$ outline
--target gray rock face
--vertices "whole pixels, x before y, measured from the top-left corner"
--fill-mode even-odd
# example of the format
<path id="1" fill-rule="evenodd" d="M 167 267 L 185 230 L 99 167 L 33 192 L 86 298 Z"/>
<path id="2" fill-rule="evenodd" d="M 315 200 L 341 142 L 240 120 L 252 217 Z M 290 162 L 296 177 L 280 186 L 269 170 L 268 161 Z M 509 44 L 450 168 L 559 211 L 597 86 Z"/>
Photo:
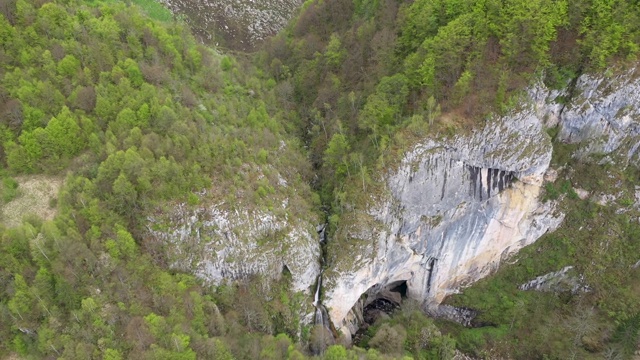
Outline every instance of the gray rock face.
<path id="1" fill-rule="evenodd" d="M 214 39 L 214 34 L 222 36 L 227 46 L 238 49 L 250 49 L 268 37 L 274 35 L 284 27 L 302 4 L 303 0 L 270 0 L 266 1 L 244 0 L 159 0 L 176 15 L 183 15 L 196 35 L 206 42 Z"/>
<path id="2" fill-rule="evenodd" d="M 389 194 L 364 214 L 338 231 L 338 235 L 346 237 L 354 244 L 353 256 L 339 258 L 327 275 L 324 304 L 329 308 L 332 322 L 348 336 L 356 330 L 358 317 L 350 310 L 363 294 L 372 295 L 376 290 L 406 280 L 408 296 L 424 303 L 427 308 L 435 309 L 445 296 L 487 275 L 511 254 L 559 226 L 564 214 L 555 214 L 555 202 L 540 203 L 537 198 L 551 158 L 552 146 L 542 127 L 559 127 L 558 140 L 580 144 L 576 157 L 596 153 L 620 157 L 625 161 L 639 162 L 637 153 L 640 146 L 640 80 L 636 68 L 613 77 L 582 75 L 571 90 L 550 90 L 539 84 L 530 88 L 528 92 L 531 101 L 518 113 L 490 122 L 480 131 L 446 140 L 426 140 L 407 153 L 396 171 L 385 177 Z M 553 172 L 550 168 L 545 178 L 552 182 Z"/>
<path id="3" fill-rule="evenodd" d="M 573 293 L 592 291 L 588 286 L 584 284 L 584 277 L 581 275 L 572 274 L 573 266 L 567 266 L 558 271 L 549 273 L 539 276 L 532 280 L 519 286 L 519 290 L 531 290 L 547 292 L 558 292 L 569 291 Z"/>
<path id="4" fill-rule="evenodd" d="M 171 267 L 192 273 L 209 283 L 217 285 L 226 281 L 244 279 L 254 275 L 262 275 L 266 285 L 273 279 L 279 279 L 283 273 L 290 272 L 293 281 L 292 290 L 310 293 L 310 289 L 320 272 L 320 258 L 321 254 L 318 237 L 313 224 L 302 219 L 292 219 L 287 215 L 288 203 L 284 202 L 280 211 L 250 210 L 229 210 L 224 203 L 191 209 L 184 204 L 180 204 L 170 213 L 158 218 L 150 217 L 148 221 L 148 235 L 163 244 Z"/>
<path id="5" fill-rule="evenodd" d="M 454 322 L 456 322 L 464 326 L 468 327 L 472 326 L 472 322 L 474 318 L 478 315 L 477 311 L 471 309 L 454 307 L 449 305 L 439 305 L 431 308 L 427 311 L 428 315 L 435 318 L 445 319 Z"/>
<path id="6" fill-rule="evenodd" d="M 481 131 L 447 140 L 427 140 L 406 154 L 399 167 L 387 180 L 390 195 L 369 211 L 369 215 L 378 226 L 350 225 L 349 236 L 367 245 L 351 258 L 339 261 L 328 277 L 324 303 L 330 310 L 330 316 L 337 328 L 348 327 L 342 330 L 346 334 L 354 331 L 352 322 L 343 322 L 360 296 L 372 287 L 383 288 L 389 284 L 406 280 L 407 296 L 434 306 L 461 287 L 489 274 L 504 258 L 534 241 L 547 231 L 558 226 L 563 216 L 553 216 L 554 203 L 540 204 L 537 199 L 543 179 L 551 158 L 551 144 L 532 108 L 527 111 L 489 122 Z"/>
<path id="7" fill-rule="evenodd" d="M 412 148 L 393 171 L 383 177 L 387 190 L 370 208 L 354 212 L 352 221 L 342 223 L 335 235 L 345 238 L 345 248 L 338 249 L 342 254 L 328 254 L 332 260 L 324 273 L 322 301 L 334 326 L 348 336 L 356 331 L 363 318 L 361 311 L 367 301 L 361 298 L 362 294 L 374 296 L 403 282 L 407 284 L 407 296 L 433 309 L 448 295 L 492 272 L 504 260 L 548 231 L 552 231 L 562 222 L 563 214 L 556 213 L 554 202 L 539 203 L 538 198 L 544 178 L 554 179 L 548 168 L 552 150 L 550 139 L 542 125 L 559 126 L 558 138 L 563 141 L 581 143 L 580 152 L 584 155 L 592 153 L 619 154 L 628 161 L 638 161 L 637 150 L 640 145 L 640 81 L 629 73 L 610 79 L 581 76 L 574 89 L 575 98 L 568 105 L 560 104 L 559 96 L 567 97 L 568 91 L 551 91 L 538 84 L 528 91 L 532 101 L 517 113 L 489 121 L 482 128 L 468 134 L 440 140 L 427 139 Z M 268 279 L 277 278 L 288 270 L 292 275 L 294 290 L 309 292 L 320 273 L 320 249 L 315 220 L 309 221 L 286 215 L 292 210 L 283 197 L 281 207 L 273 210 L 237 210 L 243 206 L 209 205 L 191 209 L 184 205 L 177 206 L 174 211 L 159 218 L 149 218 L 149 235 L 164 244 L 173 267 L 189 271 L 214 284 L 258 274 Z"/>
<path id="8" fill-rule="evenodd" d="M 559 125 L 560 130 L 558 136 L 563 142 L 583 144 L 575 155 L 580 157 L 592 153 L 609 154 L 615 152 L 630 160 L 637 152 L 640 142 L 640 76 L 635 68 L 613 77 L 585 75 L 581 76 L 576 83 L 570 102 L 565 106 L 558 103 L 558 95 L 566 96 L 567 92 L 550 91 L 541 87 L 537 87 L 538 99 L 538 108 L 542 116 L 553 121 L 549 121 L 548 126 Z"/>

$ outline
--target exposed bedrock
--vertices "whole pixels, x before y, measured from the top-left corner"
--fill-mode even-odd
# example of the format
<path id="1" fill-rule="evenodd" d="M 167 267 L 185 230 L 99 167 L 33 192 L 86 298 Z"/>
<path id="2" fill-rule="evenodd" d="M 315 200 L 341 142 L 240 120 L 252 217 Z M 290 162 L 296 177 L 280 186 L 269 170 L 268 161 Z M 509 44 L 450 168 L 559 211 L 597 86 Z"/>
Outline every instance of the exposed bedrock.
<path id="1" fill-rule="evenodd" d="M 242 280 L 257 276 L 261 276 L 261 283 L 267 286 L 274 280 L 280 279 L 283 274 L 291 275 L 291 290 L 304 292 L 310 295 L 320 271 L 321 248 L 316 226 L 318 219 L 303 208 L 293 209 L 289 201 L 283 200 L 278 208 L 269 210 L 246 206 L 239 202 L 232 207 L 224 203 L 193 206 L 178 203 L 171 212 L 148 217 L 148 236 L 152 242 L 159 243 L 171 268 L 191 272 L 209 284 L 218 285 L 229 281 Z M 295 199 L 295 204 L 305 204 L 299 199 Z M 298 216 L 289 216 L 294 211 L 298 211 Z M 201 194 L 206 199 L 211 195 Z"/>
<path id="2" fill-rule="evenodd" d="M 506 257 L 534 241 L 547 231 L 559 225 L 562 216 L 553 216 L 553 203 L 542 204 L 537 200 L 543 176 L 549 165 L 553 148 L 532 108 L 528 111 L 490 121 L 481 131 L 441 141 L 426 140 L 406 154 L 398 168 L 387 177 L 388 196 L 366 211 L 367 221 L 357 221 L 344 225 L 335 235 L 347 238 L 353 249 L 345 250 L 343 254 L 331 254 L 331 269 L 327 272 L 324 303 L 335 326 L 348 336 L 357 330 L 357 317 L 350 311 L 364 293 L 370 296 L 390 285 L 406 281 L 407 296 L 430 306 L 439 304 L 445 297 L 462 287 L 487 275 Z"/>
<path id="3" fill-rule="evenodd" d="M 543 119 L 548 127 L 559 125 L 558 138 L 565 143 L 581 144 L 573 156 L 582 157 L 589 154 L 608 154 L 615 153 L 623 158 L 630 159 L 637 155 L 640 144 L 640 70 L 636 67 L 611 76 L 599 75 L 583 75 L 578 78 L 570 94 L 568 90 L 556 91 L 547 89 L 542 86 L 532 88 L 530 95 L 535 99 L 538 116 Z M 570 96 L 570 100 L 565 106 L 563 104 Z"/>
<path id="4" fill-rule="evenodd" d="M 397 169 L 386 177 L 388 195 L 376 201 L 375 205 L 355 215 L 338 229 L 336 236 L 342 237 L 343 254 L 329 254 L 333 268 L 326 272 L 325 304 L 336 327 L 349 337 L 358 328 L 360 307 L 391 284 L 406 281 L 406 295 L 423 303 L 425 307 L 434 307 L 448 295 L 487 275 L 512 253 L 533 242 L 546 232 L 555 229 L 562 221 L 563 215 L 555 211 L 553 202 L 541 203 L 538 199 L 544 175 L 548 167 L 552 151 L 550 140 L 542 128 L 558 126 L 558 140 L 579 145 L 574 156 L 584 156 L 595 153 L 609 155 L 601 161 L 640 163 L 640 77 L 636 68 L 610 76 L 583 75 L 563 90 L 550 90 L 539 84 L 530 88 L 529 94 L 531 101 L 515 114 L 491 121 L 482 129 L 471 134 L 438 141 L 426 140 L 406 154 Z M 369 300 L 360 300 L 362 294 Z"/>

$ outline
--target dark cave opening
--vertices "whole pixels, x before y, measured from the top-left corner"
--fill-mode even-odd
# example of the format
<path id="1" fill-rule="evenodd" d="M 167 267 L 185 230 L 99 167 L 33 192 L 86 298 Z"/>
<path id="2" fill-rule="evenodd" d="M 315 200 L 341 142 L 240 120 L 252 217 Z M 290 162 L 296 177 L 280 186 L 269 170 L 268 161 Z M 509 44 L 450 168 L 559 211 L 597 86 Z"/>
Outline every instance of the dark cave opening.
<path id="1" fill-rule="evenodd" d="M 406 281 L 401 281 L 398 285 L 390 289 L 391 292 L 396 292 L 400 293 L 402 299 L 406 298 L 407 294 L 408 287 Z"/>
<path id="2" fill-rule="evenodd" d="M 388 300 L 384 298 L 378 298 L 366 306 L 363 311 L 363 317 L 365 324 L 369 325 L 373 325 L 378 319 L 387 315 L 391 315 L 400 305 L 392 301 Z"/>
<path id="3" fill-rule="evenodd" d="M 401 307 L 403 301 L 407 296 L 408 287 L 405 280 L 395 282 L 391 283 L 381 288 L 377 285 L 371 288 L 367 293 L 367 299 L 363 302 L 362 315 L 362 323 L 359 328 L 354 337 L 354 343 L 358 343 L 366 333 L 368 328 L 372 325 L 379 319 L 389 316 L 395 311 Z M 375 290 L 377 287 L 379 290 Z"/>
<path id="4" fill-rule="evenodd" d="M 287 276 L 285 277 L 289 277 L 291 276 L 291 272 L 289 268 L 286 264 L 283 264 L 282 271 L 282 275 Z"/>

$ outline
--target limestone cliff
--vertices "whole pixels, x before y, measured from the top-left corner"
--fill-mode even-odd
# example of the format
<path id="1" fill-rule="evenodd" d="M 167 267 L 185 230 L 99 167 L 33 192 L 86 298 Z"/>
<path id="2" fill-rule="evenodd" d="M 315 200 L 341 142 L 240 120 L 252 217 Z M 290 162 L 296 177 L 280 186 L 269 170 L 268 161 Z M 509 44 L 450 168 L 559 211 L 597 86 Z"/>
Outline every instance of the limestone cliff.
<path id="1" fill-rule="evenodd" d="M 345 333 L 354 332 L 356 325 L 351 323 L 347 314 L 364 292 L 374 296 L 376 291 L 406 280 L 408 297 L 434 305 L 461 287 L 487 275 L 507 256 L 534 241 L 548 230 L 556 227 L 561 222 L 561 216 L 553 216 L 553 203 L 542 204 L 537 201 L 545 171 L 550 163 L 552 148 L 551 143 L 531 105 L 526 111 L 490 121 L 482 130 L 444 140 L 426 140 L 405 155 L 398 169 L 387 177 L 388 196 L 360 216 L 361 220 L 338 230 L 337 235 L 347 237 L 355 249 L 346 251 L 350 256 L 333 256 L 334 262 L 327 276 L 324 302 L 335 325 Z"/>
<path id="2" fill-rule="evenodd" d="M 548 170 L 552 152 L 551 140 L 543 128 L 558 126 L 558 140 L 580 144 L 577 154 L 621 154 L 625 161 L 638 161 L 637 150 L 640 144 L 640 82 L 631 71 L 616 77 L 581 76 L 572 86 L 562 90 L 551 90 L 539 84 L 530 88 L 528 94 L 530 99 L 510 115 L 490 120 L 483 126 L 469 133 L 441 139 L 426 139 L 406 153 L 396 168 L 382 176 L 386 191 L 372 200 L 368 209 L 351 209 L 329 243 L 339 241 L 340 247 L 330 247 L 323 283 L 322 300 L 335 327 L 349 337 L 359 326 L 354 306 L 363 307 L 362 294 L 374 297 L 405 281 L 408 297 L 421 301 L 427 307 L 439 304 L 446 296 L 487 275 L 512 254 L 560 225 L 564 216 L 555 209 L 556 203 L 539 201 L 543 179 Z M 163 244 L 173 267 L 194 273 L 213 284 L 259 274 L 267 279 L 278 278 L 285 272 L 292 273 L 293 289 L 309 293 L 319 274 L 321 253 L 315 226 L 317 219 L 303 216 L 295 204 L 305 203 L 290 193 L 276 198 L 277 207 L 270 209 L 223 203 L 191 207 L 180 203 L 171 213 L 149 219 L 149 235 Z M 287 181 L 283 179 L 280 185 L 286 187 Z"/>
<path id="3" fill-rule="evenodd" d="M 335 325 L 348 335 L 356 330 L 358 321 L 352 309 L 356 303 L 362 306 L 361 295 L 373 296 L 405 280 L 408 296 L 423 302 L 427 307 L 437 304 L 446 296 L 466 285 L 487 275 L 511 254 L 559 226 L 564 215 L 554 211 L 555 203 L 538 201 L 544 174 L 548 168 L 552 151 L 550 139 L 542 129 L 558 126 L 558 141 L 579 144 L 574 156 L 583 156 L 594 153 L 608 155 L 602 161 L 638 162 L 637 150 L 640 146 L 640 81 L 635 68 L 615 76 L 583 75 L 563 90 L 551 90 L 541 84 L 531 87 L 528 93 L 531 100 L 517 112 L 486 124 L 482 130 L 444 140 L 425 140 L 406 154 L 398 168 L 384 177 L 388 194 L 374 201 L 372 208 L 355 213 L 336 233 L 349 248 L 343 250 L 351 256 L 329 255 L 333 262 L 326 276 L 324 302 Z"/>
<path id="4" fill-rule="evenodd" d="M 257 275 L 261 276 L 265 284 L 290 272 L 292 281 L 291 290 L 309 293 L 319 274 L 321 252 L 316 226 L 319 220 L 300 196 L 307 192 L 291 190 L 286 180 L 279 175 L 279 188 L 271 195 L 276 207 L 257 206 L 248 200 L 238 199 L 232 203 L 225 201 L 192 206 L 183 203 L 177 204 L 170 212 L 159 212 L 157 216 L 148 217 L 147 234 L 151 242 L 160 243 L 163 252 L 172 268 L 193 273 L 208 283 L 216 285 L 229 281 L 246 279 Z M 220 195 L 212 195 L 204 191 L 198 195 L 203 203 L 216 199 L 220 199 Z"/>

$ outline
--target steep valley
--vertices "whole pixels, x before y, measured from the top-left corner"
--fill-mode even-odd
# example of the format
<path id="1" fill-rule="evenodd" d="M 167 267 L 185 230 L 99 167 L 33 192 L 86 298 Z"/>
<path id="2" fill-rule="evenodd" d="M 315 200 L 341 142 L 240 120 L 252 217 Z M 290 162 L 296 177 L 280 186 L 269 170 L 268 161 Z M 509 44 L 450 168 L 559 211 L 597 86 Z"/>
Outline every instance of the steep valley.
<path id="1" fill-rule="evenodd" d="M 33 198 L 0 227 L 0 358 L 119 359 L 452 359 L 633 358 L 640 347 L 640 172 L 640 7 L 623 0 L 603 7 L 600 1 L 332 0 L 220 1 L 162 0 L 170 11 L 146 1 L 8 0 L 0 4 L 0 185 L 3 214 Z M 29 188 L 29 179 L 42 179 Z"/>

